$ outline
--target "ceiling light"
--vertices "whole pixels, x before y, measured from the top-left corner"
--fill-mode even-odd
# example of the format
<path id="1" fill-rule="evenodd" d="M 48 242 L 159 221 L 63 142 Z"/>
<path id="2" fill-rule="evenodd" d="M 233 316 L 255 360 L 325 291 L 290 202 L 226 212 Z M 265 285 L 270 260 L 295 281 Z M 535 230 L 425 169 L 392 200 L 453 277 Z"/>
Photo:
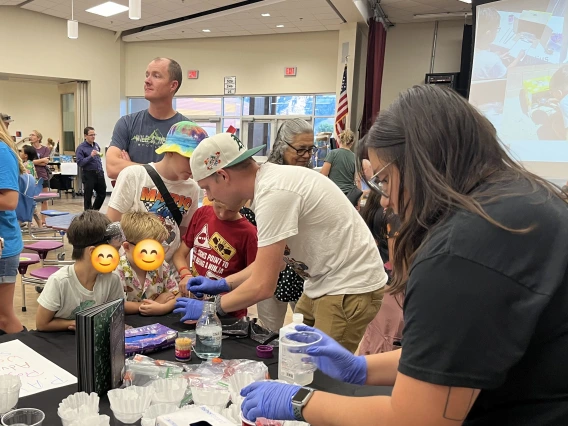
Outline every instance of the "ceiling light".
<path id="1" fill-rule="evenodd" d="M 470 0 L 458 0 L 465 3 L 471 4 L 473 2 Z"/>
<path id="2" fill-rule="evenodd" d="M 77 39 L 78 37 L 78 21 L 74 20 L 74 1 L 72 0 L 71 5 L 71 20 L 68 20 L 67 22 L 68 38 L 73 39 Z"/>
<path id="3" fill-rule="evenodd" d="M 86 10 L 87 12 L 95 14 L 106 17 L 112 16 L 129 10 L 127 6 L 122 5 L 109 1 L 99 5 Z"/>
<path id="4" fill-rule="evenodd" d="M 141 0 L 129 0 L 129 19 L 133 20 L 137 20 L 141 19 L 141 9 L 142 3 L 141 5 Z"/>
<path id="5" fill-rule="evenodd" d="M 280 25 L 276 25 L 277 28 L 282 28 L 285 26 L 281 24 Z"/>
<path id="6" fill-rule="evenodd" d="M 212 31 L 208 29 L 204 29 L 201 31 L 208 33 L 210 33 Z"/>
<path id="7" fill-rule="evenodd" d="M 271 16 L 270 13 L 262 13 L 261 16 L 264 17 L 269 17 Z"/>

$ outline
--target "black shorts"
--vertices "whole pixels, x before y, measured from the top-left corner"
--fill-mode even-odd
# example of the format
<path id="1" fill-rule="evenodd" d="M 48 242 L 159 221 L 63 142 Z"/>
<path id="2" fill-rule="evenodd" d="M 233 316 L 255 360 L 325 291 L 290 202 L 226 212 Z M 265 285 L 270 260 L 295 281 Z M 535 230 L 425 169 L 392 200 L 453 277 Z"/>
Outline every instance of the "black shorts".
<path id="1" fill-rule="evenodd" d="M 42 183 L 42 188 L 49 188 L 49 180 L 45 179 L 44 179 Z"/>

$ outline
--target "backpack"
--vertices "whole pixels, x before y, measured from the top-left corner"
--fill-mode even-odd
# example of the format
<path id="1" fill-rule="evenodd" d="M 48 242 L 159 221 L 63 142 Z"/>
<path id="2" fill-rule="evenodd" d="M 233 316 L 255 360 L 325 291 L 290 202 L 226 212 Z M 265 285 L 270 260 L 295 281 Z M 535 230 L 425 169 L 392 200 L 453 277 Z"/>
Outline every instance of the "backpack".
<path id="1" fill-rule="evenodd" d="M 18 204 L 15 211 L 19 222 L 31 222 L 33 219 L 33 214 L 35 210 L 36 204 L 34 197 L 40 194 L 42 190 L 43 178 L 40 178 L 37 183 L 33 175 L 26 173 L 19 175 L 19 197 Z"/>

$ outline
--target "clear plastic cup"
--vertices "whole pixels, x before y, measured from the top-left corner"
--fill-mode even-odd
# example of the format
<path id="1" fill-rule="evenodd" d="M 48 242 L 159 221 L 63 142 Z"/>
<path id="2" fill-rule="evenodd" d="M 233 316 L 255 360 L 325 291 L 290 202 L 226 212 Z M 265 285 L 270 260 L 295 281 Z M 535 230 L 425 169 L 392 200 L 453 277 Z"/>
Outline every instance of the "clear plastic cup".
<path id="1" fill-rule="evenodd" d="M 41 426 L 45 418 L 45 414 L 41 410 L 33 408 L 22 408 L 10 412 L 2 416 L 1 420 L 2 426 Z"/>
<path id="2" fill-rule="evenodd" d="M 6 375 L 0 375 L 0 415 L 8 412 L 12 410 L 16 407 L 19 398 L 19 394 L 21 386 L 21 381 L 18 376 Z"/>
<path id="3" fill-rule="evenodd" d="M 297 373 L 304 373 L 313 372 L 318 368 L 312 357 L 306 353 L 309 347 L 313 346 L 321 340 L 321 335 L 317 333 L 305 331 L 307 332 L 297 332 L 289 334 L 280 338 L 280 350 L 282 353 L 282 362 L 286 364 L 286 368 Z M 293 341 L 289 336 L 293 334 L 295 338 Z"/>

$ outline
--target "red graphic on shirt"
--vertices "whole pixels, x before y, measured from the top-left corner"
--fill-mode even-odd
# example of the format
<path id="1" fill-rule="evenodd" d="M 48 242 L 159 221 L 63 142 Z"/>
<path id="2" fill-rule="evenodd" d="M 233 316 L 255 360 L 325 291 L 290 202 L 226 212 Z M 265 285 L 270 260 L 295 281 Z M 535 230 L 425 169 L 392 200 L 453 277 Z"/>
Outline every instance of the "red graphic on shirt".
<path id="1" fill-rule="evenodd" d="M 208 241 L 209 241 L 208 226 L 206 223 L 201 230 L 196 236 L 194 242 L 194 247 L 210 248 L 208 247 L 210 247 Z"/>

